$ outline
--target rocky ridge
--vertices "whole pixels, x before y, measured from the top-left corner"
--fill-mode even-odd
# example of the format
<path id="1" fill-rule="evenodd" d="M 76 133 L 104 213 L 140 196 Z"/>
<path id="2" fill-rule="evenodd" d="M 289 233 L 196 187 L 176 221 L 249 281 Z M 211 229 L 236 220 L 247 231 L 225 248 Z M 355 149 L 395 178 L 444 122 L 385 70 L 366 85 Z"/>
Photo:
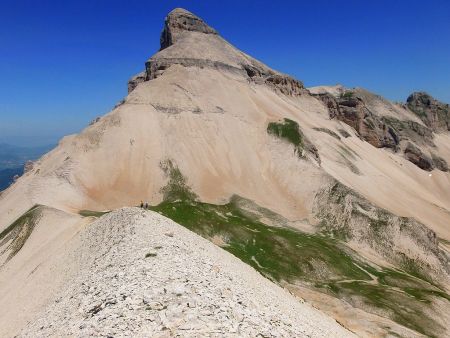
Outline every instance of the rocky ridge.
<path id="1" fill-rule="evenodd" d="M 328 108 L 330 118 L 339 120 L 352 127 L 360 138 L 378 148 L 388 148 L 395 152 L 402 151 L 405 158 L 424 170 L 430 171 L 436 168 L 442 171 L 448 171 L 448 165 L 444 159 L 436 155 L 432 155 L 431 149 L 435 147 L 433 131 L 442 130 L 443 120 L 447 119 L 444 104 L 438 105 L 437 101 L 430 97 L 415 93 L 408 98 L 408 107 L 416 112 L 420 110 L 421 114 L 417 113 L 424 121 L 426 126 L 414 120 L 400 119 L 390 116 L 385 116 L 378 113 L 377 109 L 380 105 L 384 105 L 391 109 L 404 109 L 404 107 L 396 107 L 391 103 L 360 88 L 348 89 L 338 85 L 334 90 L 328 89 L 324 91 L 322 86 L 319 90 L 314 88 L 309 92 L 318 99 Z M 422 108 L 417 108 L 417 102 L 422 102 Z M 429 108 L 423 108 L 424 104 Z"/>
<path id="2" fill-rule="evenodd" d="M 21 332 L 20 337 L 79 336 L 100 336 L 171 337 L 175 336 L 192 337 L 301 337 L 349 337 L 353 335 L 333 320 L 264 278 L 253 269 L 208 241 L 196 235 L 161 215 L 135 208 L 125 208 L 107 214 L 89 226 L 81 235 L 81 244 L 76 256 L 81 267 L 80 273 L 56 298 L 39 319 L 31 323 Z"/>

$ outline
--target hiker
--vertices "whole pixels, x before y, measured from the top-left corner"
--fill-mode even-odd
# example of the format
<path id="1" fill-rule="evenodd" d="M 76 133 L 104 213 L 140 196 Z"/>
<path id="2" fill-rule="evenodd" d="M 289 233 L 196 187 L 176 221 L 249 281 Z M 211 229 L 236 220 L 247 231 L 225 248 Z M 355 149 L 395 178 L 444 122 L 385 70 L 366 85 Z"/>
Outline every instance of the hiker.
<path id="1" fill-rule="evenodd" d="M 148 202 L 145 202 L 145 209 L 147 210 L 149 206 Z"/>
<path id="2" fill-rule="evenodd" d="M 141 200 L 140 204 L 140 208 L 143 208 L 144 206 L 144 204 L 142 200 Z"/>

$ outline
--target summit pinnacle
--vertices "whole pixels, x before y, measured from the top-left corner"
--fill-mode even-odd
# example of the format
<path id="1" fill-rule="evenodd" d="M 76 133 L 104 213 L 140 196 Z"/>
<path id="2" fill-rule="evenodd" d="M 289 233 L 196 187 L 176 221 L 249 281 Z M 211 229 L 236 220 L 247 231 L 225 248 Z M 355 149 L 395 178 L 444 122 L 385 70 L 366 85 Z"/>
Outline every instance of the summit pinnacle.
<path id="1" fill-rule="evenodd" d="M 180 34 L 185 31 L 193 31 L 208 34 L 218 34 L 214 29 L 210 27 L 201 19 L 187 10 L 180 8 L 176 8 L 170 12 L 167 16 L 165 20 L 165 25 L 163 30 L 161 34 L 160 43 L 160 51 L 172 45 L 177 39 Z"/>

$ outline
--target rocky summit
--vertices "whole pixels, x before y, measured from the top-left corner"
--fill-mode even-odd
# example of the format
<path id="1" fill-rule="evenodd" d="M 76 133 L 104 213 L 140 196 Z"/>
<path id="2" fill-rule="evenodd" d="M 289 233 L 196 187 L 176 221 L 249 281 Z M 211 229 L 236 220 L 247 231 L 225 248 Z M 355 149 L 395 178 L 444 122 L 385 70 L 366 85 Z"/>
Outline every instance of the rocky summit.
<path id="1" fill-rule="evenodd" d="M 128 95 L 107 114 L 95 119 L 81 133 L 64 137 L 55 148 L 28 166 L 24 174 L 0 195 L 0 336 L 11 337 L 89 336 L 186 337 L 296 337 L 311 336 L 414 337 L 450 335 L 450 215 L 448 106 L 422 93 L 414 94 L 404 103 L 394 103 L 364 89 L 325 85 L 306 89 L 301 81 L 279 72 L 232 46 L 202 19 L 183 9 L 174 9 L 163 21 L 159 51 L 142 63 L 142 71 L 128 81 Z"/>
<path id="2" fill-rule="evenodd" d="M 210 27 L 201 19 L 191 13 L 190 12 L 180 8 L 177 8 L 170 12 L 165 21 L 165 25 L 163 30 L 161 34 L 160 45 L 161 43 L 161 50 L 171 46 L 178 40 L 185 31 L 191 31 L 198 32 L 206 34 L 213 34 L 217 35 L 217 33 L 214 29 Z"/>

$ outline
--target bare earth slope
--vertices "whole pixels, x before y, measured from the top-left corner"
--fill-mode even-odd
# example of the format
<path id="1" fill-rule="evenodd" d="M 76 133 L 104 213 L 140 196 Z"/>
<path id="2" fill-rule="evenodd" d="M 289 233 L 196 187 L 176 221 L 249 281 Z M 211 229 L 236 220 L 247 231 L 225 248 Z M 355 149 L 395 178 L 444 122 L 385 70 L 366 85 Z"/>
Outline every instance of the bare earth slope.
<path id="1" fill-rule="evenodd" d="M 83 219 L 78 215 L 73 215 L 51 208 L 40 206 L 36 206 L 19 219 L 14 229 L 5 236 L 0 235 L 0 337 L 12 337 L 31 320 L 41 313 L 43 306 L 49 302 L 53 301 L 55 293 L 64 288 L 68 276 L 77 273 L 76 262 L 69 263 L 61 260 L 76 246 L 76 233 L 86 225 L 88 219 Z"/>

